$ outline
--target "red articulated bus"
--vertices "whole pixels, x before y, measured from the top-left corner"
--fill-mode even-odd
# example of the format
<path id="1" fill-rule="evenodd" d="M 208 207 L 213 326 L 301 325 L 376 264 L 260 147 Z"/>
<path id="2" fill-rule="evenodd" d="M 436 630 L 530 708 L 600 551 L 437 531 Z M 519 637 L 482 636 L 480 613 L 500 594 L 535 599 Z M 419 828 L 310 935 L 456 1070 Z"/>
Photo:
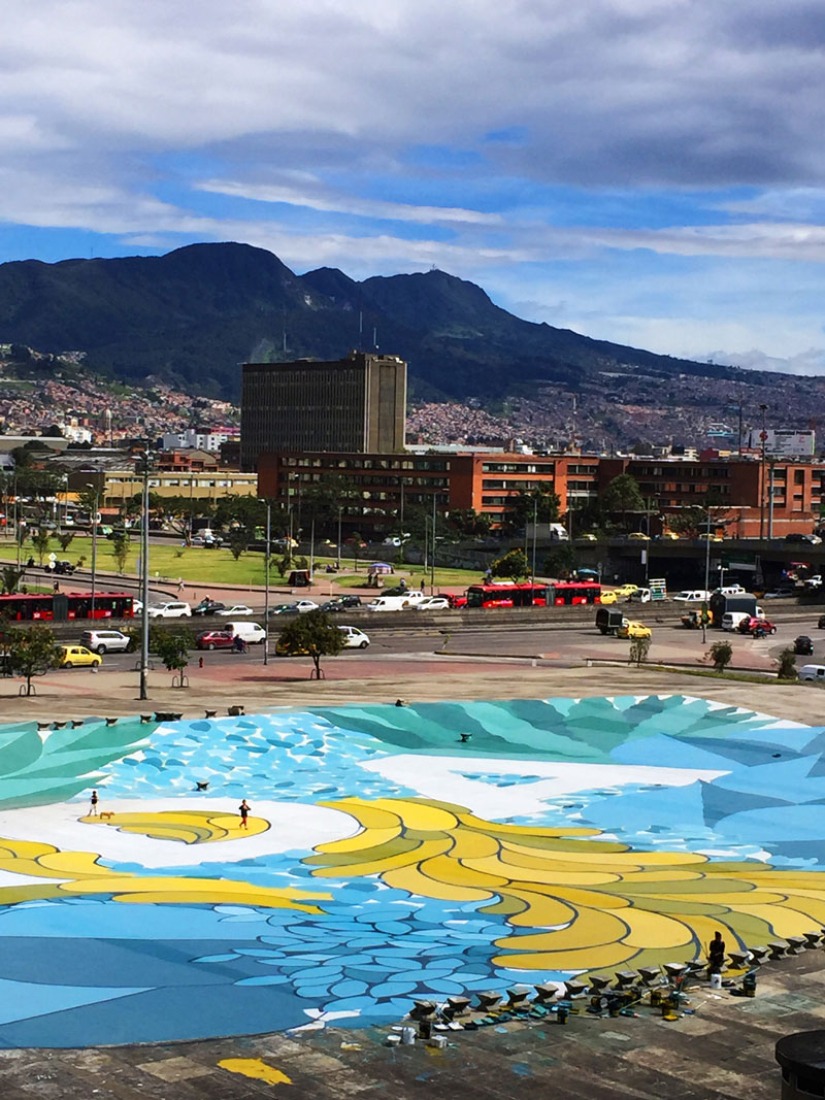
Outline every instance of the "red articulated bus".
<path id="1" fill-rule="evenodd" d="M 95 594 L 93 613 L 91 592 L 79 593 L 19 594 L 0 596 L 0 620 L 10 622 L 37 621 L 59 621 L 93 619 L 129 619 L 134 617 L 133 593 L 101 592 Z"/>
<path id="2" fill-rule="evenodd" d="M 543 583 L 481 584 L 468 587 L 466 595 L 466 604 L 467 608 L 490 607 L 566 606 L 591 604 L 600 602 L 601 586 L 598 582 L 578 581 L 562 581 L 549 584 Z"/>

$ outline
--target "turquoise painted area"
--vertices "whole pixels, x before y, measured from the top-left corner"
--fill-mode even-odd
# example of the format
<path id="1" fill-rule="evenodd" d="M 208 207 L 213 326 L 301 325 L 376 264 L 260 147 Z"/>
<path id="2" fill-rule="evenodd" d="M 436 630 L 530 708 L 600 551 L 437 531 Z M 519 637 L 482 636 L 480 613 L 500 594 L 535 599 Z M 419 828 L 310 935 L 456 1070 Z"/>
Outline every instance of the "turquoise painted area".
<path id="1" fill-rule="evenodd" d="M 825 869 L 825 730 L 681 696 L 623 697 L 321 708 L 231 719 L 183 721 L 155 727 L 126 719 L 109 728 L 99 719 L 41 736 L 33 725 L 0 726 L 0 798 L 5 809 L 75 799 L 82 814 L 90 786 L 100 787 L 105 800 L 192 797 L 196 782 L 209 781 L 203 805 L 213 798 L 312 804 L 346 798 L 428 797 L 425 778 L 417 787 L 414 769 L 389 767 L 399 753 L 434 759 L 432 770 L 452 773 L 470 810 L 477 812 L 492 791 L 504 800 L 507 821 L 544 826 L 585 824 L 642 849 L 705 850 L 739 859 L 767 854 L 777 866 Z M 151 874 L 217 877 L 332 894 L 319 915 L 236 905 L 122 905 L 105 896 L 59 901 L 33 901 L 0 908 L 0 989 L 5 1007 L 0 1017 L 0 1045 L 41 1047 L 184 1039 L 288 1029 L 330 1012 L 353 1024 L 399 1020 L 415 997 L 466 993 L 565 976 L 519 971 L 494 964 L 495 942 L 505 934 L 504 918 L 481 912 L 481 905 L 419 898 L 369 877 L 315 878 L 305 862 L 309 849 L 217 862 L 208 846 L 193 849 L 191 867 L 153 870 Z M 547 777 L 554 764 L 607 765 L 596 786 L 558 795 Z M 716 778 L 672 786 L 638 780 L 637 766 L 717 771 Z"/>

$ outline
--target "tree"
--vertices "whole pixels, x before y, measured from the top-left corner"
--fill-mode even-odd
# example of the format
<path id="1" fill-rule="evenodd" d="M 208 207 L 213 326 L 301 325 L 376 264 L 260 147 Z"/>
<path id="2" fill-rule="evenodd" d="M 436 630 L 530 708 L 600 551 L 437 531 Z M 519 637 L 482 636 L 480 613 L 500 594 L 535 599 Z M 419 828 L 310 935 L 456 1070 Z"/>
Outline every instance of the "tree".
<path id="1" fill-rule="evenodd" d="M 625 472 L 612 479 L 601 495 L 601 502 L 608 513 L 620 513 L 622 517 L 622 526 L 624 531 L 628 531 L 628 514 L 633 513 L 643 513 L 646 509 L 645 501 L 642 496 L 637 480 Z"/>
<path id="2" fill-rule="evenodd" d="M 47 530 L 39 529 L 32 534 L 31 539 L 32 544 L 38 555 L 39 565 L 42 566 L 44 558 L 49 549 L 50 541 L 50 536 Z"/>
<path id="3" fill-rule="evenodd" d="M 159 656 L 167 671 L 181 671 L 189 664 L 188 653 L 191 640 L 189 633 L 164 631 L 159 630 L 153 637 L 153 651 Z"/>
<path id="4" fill-rule="evenodd" d="M 708 514 L 706 509 L 700 505 L 692 505 L 667 516 L 667 526 L 672 532 L 686 538 L 698 538 L 708 520 Z"/>
<path id="5" fill-rule="evenodd" d="M 75 537 L 73 532 L 69 531 L 62 531 L 57 534 L 57 539 L 62 551 L 65 553 L 67 551 L 69 546 Z"/>
<path id="6" fill-rule="evenodd" d="M 264 527 L 266 520 L 266 505 L 265 501 L 254 496 L 235 494 L 227 494 L 217 501 L 214 511 L 214 521 L 217 528 L 224 530 L 235 526 L 239 526 L 253 535 L 256 527 Z M 281 510 L 277 508 L 276 515 L 281 516 Z"/>
<path id="7" fill-rule="evenodd" d="M 526 577 L 529 573 L 529 565 L 527 557 L 524 551 L 520 549 L 513 549 L 500 558 L 493 561 L 490 568 L 493 576 L 517 580 L 522 577 Z"/>
<path id="8" fill-rule="evenodd" d="M 534 489 L 523 491 L 516 497 L 510 499 L 506 515 L 506 526 L 513 531 L 523 532 L 528 524 L 532 524 L 535 518 L 537 523 L 544 524 L 558 521 L 560 512 L 560 498 L 553 492 L 539 487 Z"/>
<path id="9" fill-rule="evenodd" d="M 561 543 L 547 554 L 543 564 L 544 573 L 552 577 L 566 577 L 572 573 L 576 565 L 576 551 L 574 546 L 569 543 Z"/>
<path id="10" fill-rule="evenodd" d="M 322 676 L 320 664 L 322 656 L 335 656 L 344 648 L 344 635 L 330 615 L 320 609 L 297 615 L 281 632 L 277 644 L 278 652 L 288 656 L 310 655 L 314 663 L 313 678 L 318 679 Z"/>
<path id="11" fill-rule="evenodd" d="M 13 594 L 17 592 L 19 584 L 25 574 L 24 570 L 18 568 L 14 566 L 8 565 L 0 569 L 0 582 L 3 594 Z"/>
<path id="12" fill-rule="evenodd" d="M 117 571 L 122 574 L 125 570 L 129 554 L 129 545 L 127 535 L 119 533 L 113 536 L 112 541 L 113 556 L 115 560 Z"/>
<path id="13" fill-rule="evenodd" d="M 475 512 L 472 508 L 466 509 L 456 509 L 451 511 L 446 521 L 448 528 L 455 531 L 457 535 L 465 537 L 483 537 L 489 534 L 492 521 L 489 515 Z"/>
<path id="14" fill-rule="evenodd" d="M 32 680 L 34 676 L 41 675 L 58 665 L 62 652 L 55 642 L 55 635 L 51 629 L 42 625 L 35 625 L 25 629 L 13 629 L 8 632 L 7 648 L 9 665 L 13 674 L 23 676 L 26 681 L 26 697 L 33 693 Z"/>
<path id="15" fill-rule="evenodd" d="M 779 654 L 777 674 L 778 679 L 783 680 L 793 681 L 798 679 L 798 672 L 796 666 L 794 651 L 792 647 L 787 647 Z"/>
<path id="16" fill-rule="evenodd" d="M 711 645 L 708 655 L 712 662 L 716 671 L 723 673 L 731 661 L 733 653 L 731 644 L 728 641 L 720 640 Z"/>
<path id="17" fill-rule="evenodd" d="M 228 547 L 235 561 L 238 561 L 241 556 L 248 548 L 248 538 L 247 531 L 242 528 L 233 528 L 230 532 L 228 542 Z"/>

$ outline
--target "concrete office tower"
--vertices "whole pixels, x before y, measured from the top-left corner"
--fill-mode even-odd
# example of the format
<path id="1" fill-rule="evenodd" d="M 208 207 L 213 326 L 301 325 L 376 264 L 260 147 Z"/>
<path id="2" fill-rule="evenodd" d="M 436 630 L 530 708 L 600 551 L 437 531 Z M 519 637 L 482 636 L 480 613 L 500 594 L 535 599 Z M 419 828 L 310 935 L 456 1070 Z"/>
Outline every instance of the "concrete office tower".
<path id="1" fill-rule="evenodd" d="M 282 363 L 248 363 L 243 365 L 241 415 L 241 466 L 243 470 L 255 471 L 260 453 L 267 451 L 328 451 L 392 453 L 404 450 L 407 388 L 406 381 L 407 364 L 398 357 L 354 352 L 348 358 L 331 362 L 304 360 Z"/>

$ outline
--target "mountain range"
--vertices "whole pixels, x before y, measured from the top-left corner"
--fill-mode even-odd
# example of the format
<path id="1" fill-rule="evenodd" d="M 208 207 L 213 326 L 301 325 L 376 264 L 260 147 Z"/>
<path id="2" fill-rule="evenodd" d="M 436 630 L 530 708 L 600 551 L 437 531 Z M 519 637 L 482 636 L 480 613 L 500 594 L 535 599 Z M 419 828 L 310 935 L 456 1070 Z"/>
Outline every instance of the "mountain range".
<path id="1" fill-rule="evenodd" d="M 522 320 L 495 305 L 480 287 L 440 271 L 353 280 L 338 269 L 322 268 L 297 276 L 272 253 L 243 244 L 195 244 L 158 257 L 70 260 L 49 264 L 32 260 L 0 264 L 0 342 L 26 344 L 51 353 L 82 350 L 90 367 L 124 380 L 141 381 L 153 375 L 191 390 L 238 399 L 241 362 L 306 358 L 337 359 L 355 348 L 368 351 L 375 347 L 408 360 L 412 392 L 420 397 L 462 399 L 475 395 L 504 396 L 516 385 L 549 383 L 577 389 L 603 371 L 639 372 L 652 376 L 691 375 L 712 378 L 755 378 L 759 372 L 671 358 Z"/>

